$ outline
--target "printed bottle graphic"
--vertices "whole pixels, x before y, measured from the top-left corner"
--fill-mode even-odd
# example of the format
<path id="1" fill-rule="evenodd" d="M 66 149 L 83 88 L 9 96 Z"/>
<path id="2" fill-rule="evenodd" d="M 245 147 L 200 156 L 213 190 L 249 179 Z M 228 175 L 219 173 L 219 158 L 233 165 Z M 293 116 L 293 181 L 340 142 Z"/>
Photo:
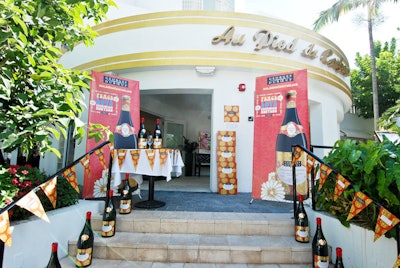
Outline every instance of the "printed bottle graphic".
<path id="1" fill-rule="evenodd" d="M 305 133 L 303 131 L 303 127 L 300 122 L 296 106 L 296 96 L 297 92 L 294 90 L 288 90 L 286 97 L 287 99 L 285 115 L 278 134 L 276 144 L 276 169 L 278 178 L 282 183 L 285 190 L 285 199 L 293 200 L 293 189 L 292 168 L 291 164 L 292 160 L 292 145 L 300 145 L 307 148 L 307 141 Z M 296 171 L 296 182 L 297 186 L 296 188 L 297 194 L 307 195 L 308 191 L 308 184 L 306 178 L 306 154 L 302 154 L 304 155 L 299 159 L 295 165 Z"/>
<path id="2" fill-rule="evenodd" d="M 136 132 L 134 126 L 132 122 L 130 110 L 130 96 L 122 96 L 122 106 L 119 119 L 114 133 L 114 149 L 137 149 L 137 139 Z"/>
<path id="3" fill-rule="evenodd" d="M 161 149 L 162 147 L 162 132 L 160 126 L 160 119 L 156 119 L 156 126 L 154 131 L 153 140 L 153 149 Z"/>
<path id="4" fill-rule="evenodd" d="M 141 149 L 146 149 L 147 147 L 147 131 L 145 127 L 145 118 L 142 117 L 141 119 L 141 123 L 140 128 L 138 134 L 138 148 Z"/>

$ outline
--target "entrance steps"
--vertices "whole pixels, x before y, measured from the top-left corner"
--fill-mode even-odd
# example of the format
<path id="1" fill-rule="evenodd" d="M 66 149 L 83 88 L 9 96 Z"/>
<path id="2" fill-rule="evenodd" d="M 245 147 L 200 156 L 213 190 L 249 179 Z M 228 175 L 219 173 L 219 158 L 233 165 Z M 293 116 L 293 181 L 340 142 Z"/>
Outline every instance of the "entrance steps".
<path id="1" fill-rule="evenodd" d="M 311 267 L 311 243 L 299 243 L 294 240 L 294 221 L 291 213 L 250 213 L 206 212 L 163 211 L 145 210 L 133 210 L 131 214 L 125 215 L 117 214 L 116 236 L 109 238 L 102 238 L 100 234 L 102 218 L 100 214 L 92 216 L 92 227 L 95 232 L 94 257 L 91 267 L 217 267 L 253 267 L 284 268 L 295 267 L 300 268 Z M 61 262 L 63 268 L 74 267 L 73 259 L 75 255 L 77 241 L 69 241 L 68 251 L 71 258 L 64 258 Z"/>

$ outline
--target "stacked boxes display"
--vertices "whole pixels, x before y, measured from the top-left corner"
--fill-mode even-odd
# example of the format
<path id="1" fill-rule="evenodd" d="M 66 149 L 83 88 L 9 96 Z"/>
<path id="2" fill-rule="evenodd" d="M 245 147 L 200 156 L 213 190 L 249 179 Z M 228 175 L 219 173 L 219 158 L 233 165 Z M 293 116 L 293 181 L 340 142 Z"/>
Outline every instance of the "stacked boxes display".
<path id="1" fill-rule="evenodd" d="M 218 188 L 218 194 L 237 194 L 237 187 L 236 152 L 236 131 L 218 131 L 217 136 L 217 166 Z"/>

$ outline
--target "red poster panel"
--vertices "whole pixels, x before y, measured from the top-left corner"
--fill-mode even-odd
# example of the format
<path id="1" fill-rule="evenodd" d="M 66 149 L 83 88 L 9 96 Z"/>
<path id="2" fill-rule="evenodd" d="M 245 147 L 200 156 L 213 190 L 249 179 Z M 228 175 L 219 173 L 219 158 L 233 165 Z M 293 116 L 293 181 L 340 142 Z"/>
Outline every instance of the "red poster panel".
<path id="1" fill-rule="evenodd" d="M 291 160 L 292 160 L 291 148 L 292 144 L 297 144 L 308 148 L 309 142 L 309 122 L 307 76 L 307 70 L 294 71 L 257 77 L 256 81 L 254 123 L 253 177 L 252 190 L 252 197 L 256 199 L 272 200 L 277 201 L 285 201 L 292 200 L 293 189 Z M 306 154 L 304 154 L 296 164 L 297 194 L 308 195 L 308 183 L 306 173 Z"/>
<path id="2" fill-rule="evenodd" d="M 135 129 L 131 129 L 136 135 L 139 126 L 140 114 L 140 101 L 139 82 L 137 81 L 108 74 L 92 71 L 91 75 L 93 79 L 90 86 L 90 95 L 88 111 L 88 123 L 99 124 L 109 127 L 110 131 L 115 132 L 121 114 L 123 101 L 130 100 L 129 109 L 131 119 Z M 104 197 L 106 194 L 107 178 L 110 152 L 108 146 L 104 146 L 102 152 L 92 154 L 89 160 L 88 164 L 91 168 L 85 168 L 83 189 L 82 198 Z M 86 151 L 90 151 L 102 142 L 96 143 L 94 139 L 87 139 L 86 147 Z M 128 110 L 125 106 L 124 110 Z"/>

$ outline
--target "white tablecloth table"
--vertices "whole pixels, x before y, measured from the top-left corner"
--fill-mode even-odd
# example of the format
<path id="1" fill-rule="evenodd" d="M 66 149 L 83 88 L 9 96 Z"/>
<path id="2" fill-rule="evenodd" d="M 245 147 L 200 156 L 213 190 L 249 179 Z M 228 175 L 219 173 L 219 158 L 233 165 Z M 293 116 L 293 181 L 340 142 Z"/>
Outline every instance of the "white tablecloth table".
<path id="1" fill-rule="evenodd" d="M 158 177 L 160 176 L 165 177 L 167 181 L 171 181 L 171 171 L 178 177 L 182 174 L 183 163 L 180 151 L 173 149 L 160 149 L 148 150 L 150 149 L 124 150 L 119 150 L 115 150 L 113 156 L 112 170 L 111 172 L 114 178 L 114 186 L 117 186 L 121 184 L 121 174 L 131 173 L 133 178 L 141 185 L 143 181 L 142 175 L 146 175 L 149 176 L 149 193 L 148 200 L 136 203 L 135 206 L 143 208 L 154 208 L 164 206 L 165 202 L 154 200 L 154 177 Z M 162 159 L 161 154 L 164 154 L 164 163 L 162 163 Z M 135 156 L 132 156 L 131 152 L 135 153 Z"/>

